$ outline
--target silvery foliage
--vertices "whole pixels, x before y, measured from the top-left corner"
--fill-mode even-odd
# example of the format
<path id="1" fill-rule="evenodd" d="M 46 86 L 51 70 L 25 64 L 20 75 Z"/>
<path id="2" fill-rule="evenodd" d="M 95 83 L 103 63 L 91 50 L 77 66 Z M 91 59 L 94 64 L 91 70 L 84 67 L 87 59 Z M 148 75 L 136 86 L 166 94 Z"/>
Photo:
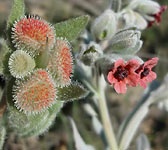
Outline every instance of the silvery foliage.
<path id="1" fill-rule="evenodd" d="M 147 136 L 146 135 L 142 133 L 142 134 L 139 135 L 136 141 L 136 150 L 151 150 L 151 147 Z"/>
<path id="2" fill-rule="evenodd" d="M 86 144 L 80 135 L 75 123 L 72 118 L 69 118 L 70 120 L 73 131 L 73 133 L 75 144 L 76 150 L 95 150 L 95 148 L 93 146 Z"/>
<path id="3" fill-rule="evenodd" d="M 93 107 L 89 104 L 86 104 L 83 106 L 85 111 L 91 118 L 92 126 L 96 134 L 99 135 L 103 142 L 105 147 L 107 148 L 105 149 L 108 149 L 108 145 L 106 140 L 104 131 L 103 126 L 99 119 L 98 120 L 98 115 L 95 111 Z"/>

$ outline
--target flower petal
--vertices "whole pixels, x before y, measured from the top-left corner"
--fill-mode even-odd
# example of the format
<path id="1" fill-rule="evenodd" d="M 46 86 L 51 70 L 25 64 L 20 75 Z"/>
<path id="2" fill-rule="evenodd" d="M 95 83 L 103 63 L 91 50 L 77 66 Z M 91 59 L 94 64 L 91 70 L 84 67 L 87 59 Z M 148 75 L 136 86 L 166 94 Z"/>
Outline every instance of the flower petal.
<path id="1" fill-rule="evenodd" d="M 140 86 L 144 88 L 148 87 L 147 86 L 147 80 L 146 82 L 145 78 L 141 79 L 139 81 Z"/>
<path id="2" fill-rule="evenodd" d="M 148 82 L 151 82 L 156 79 L 157 76 L 155 72 L 151 71 L 150 71 L 149 75 L 146 77 Z"/>
<path id="3" fill-rule="evenodd" d="M 119 67 L 119 66 L 123 66 L 124 68 L 125 64 L 124 60 L 120 59 L 116 61 L 114 65 L 114 67 L 115 69 Z"/>
<path id="4" fill-rule="evenodd" d="M 133 69 L 135 69 L 139 67 L 139 63 L 136 59 L 132 59 L 128 61 L 126 65 L 127 66 L 128 66 Z"/>
<path id="5" fill-rule="evenodd" d="M 158 62 L 158 58 L 156 57 L 150 59 L 144 63 L 144 67 L 146 67 L 150 69 L 151 69 L 155 66 L 156 66 Z"/>
<path id="6" fill-rule="evenodd" d="M 126 83 L 122 81 L 118 82 L 117 81 L 114 85 L 114 88 L 118 94 L 122 93 L 126 93 L 127 90 Z"/>
<path id="7" fill-rule="evenodd" d="M 139 79 L 139 75 L 135 73 L 130 74 L 127 78 L 127 83 L 129 86 L 133 86 L 134 87 L 138 85 Z"/>
<path id="8" fill-rule="evenodd" d="M 108 74 L 107 78 L 108 82 L 112 84 L 118 82 L 117 79 L 114 78 L 113 73 L 111 70 Z"/>

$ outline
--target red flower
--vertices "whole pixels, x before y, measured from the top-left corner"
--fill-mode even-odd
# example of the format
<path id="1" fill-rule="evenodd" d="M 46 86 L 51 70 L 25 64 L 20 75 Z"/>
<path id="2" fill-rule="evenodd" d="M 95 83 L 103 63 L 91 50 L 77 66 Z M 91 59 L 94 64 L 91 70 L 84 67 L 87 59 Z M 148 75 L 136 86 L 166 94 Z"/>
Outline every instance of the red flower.
<path id="1" fill-rule="evenodd" d="M 127 84 L 131 86 L 137 86 L 139 78 L 139 75 L 135 73 L 135 69 L 138 68 L 139 64 L 137 60 L 134 59 L 130 60 L 125 64 L 123 60 L 121 59 L 117 60 L 114 64 L 114 65 L 112 69 L 108 74 L 107 79 L 111 85 L 112 83 L 114 87 L 114 89 L 115 89 L 117 93 L 126 93 L 127 88 L 126 85 Z"/>
<path id="2" fill-rule="evenodd" d="M 139 82 L 140 86 L 143 86 L 141 87 L 145 88 L 147 87 L 147 83 L 152 81 L 152 80 L 156 79 L 157 76 L 155 72 L 152 71 L 152 67 L 153 69 L 154 65 L 155 67 L 158 61 L 158 58 L 156 57 L 151 59 L 150 59 L 143 64 L 141 65 L 140 66 L 135 72 L 138 74 L 139 74 L 139 78 L 140 78 Z"/>
<path id="3" fill-rule="evenodd" d="M 154 21 L 150 21 L 148 24 L 148 27 L 151 27 L 155 22 L 160 23 L 161 21 L 161 16 L 163 12 L 167 9 L 167 6 L 161 6 L 160 9 L 161 10 L 157 13 L 151 16 L 155 17 L 154 18 Z"/>

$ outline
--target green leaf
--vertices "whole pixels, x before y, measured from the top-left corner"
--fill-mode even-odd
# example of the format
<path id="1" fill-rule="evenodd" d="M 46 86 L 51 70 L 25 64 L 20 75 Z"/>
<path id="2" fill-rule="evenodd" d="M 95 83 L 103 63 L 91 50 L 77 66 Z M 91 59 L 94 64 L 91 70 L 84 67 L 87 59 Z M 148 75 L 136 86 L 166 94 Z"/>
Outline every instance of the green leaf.
<path id="1" fill-rule="evenodd" d="M 71 101 L 83 98 L 87 96 L 88 94 L 88 90 L 86 90 L 83 86 L 76 82 L 74 83 L 73 83 L 64 87 L 60 87 L 56 89 L 57 91 L 57 100 L 62 101 L 67 101 L 65 102 L 70 101 Z"/>
<path id="2" fill-rule="evenodd" d="M 7 45 L 6 41 L 2 39 L 0 39 L 0 48 L 1 46 L 0 51 L 0 74 L 9 74 L 8 67 L 8 60 L 11 53 L 11 51 Z"/>
<path id="3" fill-rule="evenodd" d="M 57 37 L 61 37 L 65 38 L 69 41 L 72 41 L 80 34 L 87 24 L 89 19 L 89 16 L 85 15 L 86 16 L 82 16 L 72 19 L 70 19 L 66 21 L 58 23 L 54 25 L 56 31 L 56 35 Z"/>
<path id="4" fill-rule="evenodd" d="M 9 17 L 8 20 L 7 26 L 10 27 L 14 22 L 15 21 L 19 18 L 23 16 L 25 11 L 24 0 L 14 0 L 12 9 Z"/>
<path id="5" fill-rule="evenodd" d="M 36 128 L 31 128 L 31 130 L 25 134 L 21 135 L 25 137 L 38 136 L 46 132 L 51 127 L 54 122 L 57 115 L 61 109 L 63 105 L 63 102 L 57 101 L 56 103 L 47 110 L 49 112 L 45 119 L 43 117 L 43 121 L 42 119 L 39 124 L 34 127 Z M 35 120 L 37 119 L 35 118 L 34 118 Z"/>
<path id="6" fill-rule="evenodd" d="M 1 125 L 0 130 L 0 150 L 2 150 L 5 139 L 6 134 L 6 130 L 4 126 L 3 128 Z"/>

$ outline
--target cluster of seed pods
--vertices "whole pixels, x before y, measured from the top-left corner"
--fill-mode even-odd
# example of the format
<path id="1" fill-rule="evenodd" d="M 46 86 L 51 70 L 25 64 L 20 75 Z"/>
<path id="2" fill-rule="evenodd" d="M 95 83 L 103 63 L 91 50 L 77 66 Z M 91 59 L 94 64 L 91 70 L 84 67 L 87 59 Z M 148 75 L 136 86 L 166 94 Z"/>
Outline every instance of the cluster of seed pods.
<path id="1" fill-rule="evenodd" d="M 63 87 L 69 85 L 71 82 L 71 77 L 73 69 L 72 64 L 73 61 L 71 53 L 71 47 L 68 41 L 60 37 L 57 37 L 53 26 L 44 20 L 34 16 L 26 16 L 16 21 L 12 29 L 12 41 L 16 49 L 11 55 L 8 62 L 8 67 L 11 74 L 15 79 L 15 83 L 12 88 L 13 92 L 13 99 L 16 107 L 20 110 L 27 114 L 38 113 L 45 110 L 52 105 L 57 102 L 57 94 L 56 87 Z"/>

